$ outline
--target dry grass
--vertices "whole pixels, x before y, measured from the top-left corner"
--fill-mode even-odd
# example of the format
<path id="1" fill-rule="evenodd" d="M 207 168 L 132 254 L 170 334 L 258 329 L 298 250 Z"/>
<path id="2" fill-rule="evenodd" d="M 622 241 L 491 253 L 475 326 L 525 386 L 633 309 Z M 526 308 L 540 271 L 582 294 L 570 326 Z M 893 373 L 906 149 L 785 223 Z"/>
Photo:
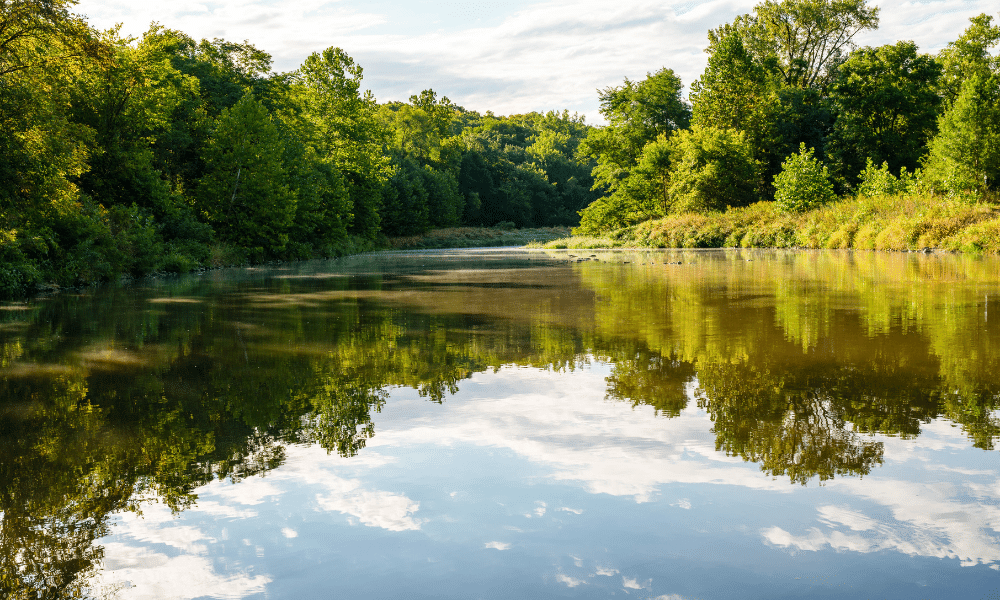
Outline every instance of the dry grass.
<path id="1" fill-rule="evenodd" d="M 973 203 L 933 196 L 885 196 L 873 198 L 844 199 L 812 211 L 799 214 L 782 214 L 773 203 L 763 202 L 723 213 L 674 215 L 615 232 L 601 238 L 586 236 L 569 237 L 545 244 L 546 248 L 654 247 L 667 248 L 752 247 L 793 248 L 844 248 L 901 251 L 910 251 L 928 248 L 964 252 L 1000 254 L 1000 205 L 985 202 Z"/>

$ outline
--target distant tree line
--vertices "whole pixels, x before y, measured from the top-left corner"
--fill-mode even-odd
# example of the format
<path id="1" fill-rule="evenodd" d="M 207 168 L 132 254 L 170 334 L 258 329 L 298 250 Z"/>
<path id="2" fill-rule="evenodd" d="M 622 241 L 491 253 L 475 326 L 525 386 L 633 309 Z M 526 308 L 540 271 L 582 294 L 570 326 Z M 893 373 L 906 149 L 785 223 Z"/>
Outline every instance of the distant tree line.
<path id="1" fill-rule="evenodd" d="M 421 234 L 430 228 L 466 225 L 552 226 L 577 224 L 579 211 L 595 199 L 589 161 L 577 162 L 576 149 L 589 130 L 581 118 L 566 112 L 502 117 L 469 111 L 427 90 L 405 102 L 379 103 L 361 88 L 362 68 L 339 47 L 312 53 L 294 72 L 274 73 L 271 56 L 248 42 L 199 40 L 155 24 L 140 38 L 124 37 L 118 29 L 97 32 L 71 10 L 76 0 L 6 0 L 0 18 L 0 296 L 22 295 L 44 282 L 70 285 L 159 271 L 185 272 L 206 265 L 330 256 L 377 243 L 379 237 Z"/>
<path id="2" fill-rule="evenodd" d="M 844 196 L 899 194 L 925 197 L 944 196 L 965 201 L 994 201 L 1000 186 L 1000 61 L 994 51 L 1000 41 L 1000 29 L 987 14 L 972 18 L 969 28 L 937 55 L 921 54 L 912 40 L 876 47 L 855 47 L 854 36 L 879 24 L 879 9 L 861 0 L 769 0 L 731 22 L 708 32 L 708 63 L 703 75 L 690 85 L 689 103 L 681 99 L 682 81 L 669 68 L 600 92 L 601 110 L 609 125 L 592 130 L 580 146 L 581 155 L 595 161 L 594 179 L 602 197 L 583 210 L 579 233 L 599 234 L 658 217 L 681 213 L 711 213 L 773 199 L 783 211 L 800 212 Z"/>
<path id="3" fill-rule="evenodd" d="M 912 41 L 860 49 L 852 42 L 858 33 L 878 26 L 878 9 L 861 0 L 771 0 L 708 33 L 708 65 L 683 99 L 681 79 L 668 68 L 600 90 L 600 111 L 608 124 L 593 128 L 567 111 L 503 116 L 467 110 L 428 89 L 404 102 L 381 103 L 361 88 L 363 69 L 339 47 L 312 53 L 294 72 L 274 73 L 270 55 L 247 42 L 199 40 L 155 24 L 140 38 L 125 37 L 116 29 L 97 32 L 71 10 L 76 0 L 5 0 L 0 23 L 0 298 L 29 293 L 43 283 L 71 285 L 160 271 L 185 272 L 205 266 L 330 256 L 377 245 L 382 236 L 413 236 L 437 227 L 577 225 L 577 233 L 603 233 L 673 213 L 710 213 L 770 200 L 787 212 L 803 211 L 845 195 L 945 196 L 965 201 L 991 201 L 1000 187 L 1000 61 L 994 51 L 1000 41 L 1000 27 L 986 14 L 972 18 L 969 29 L 935 56 L 920 53 Z"/>

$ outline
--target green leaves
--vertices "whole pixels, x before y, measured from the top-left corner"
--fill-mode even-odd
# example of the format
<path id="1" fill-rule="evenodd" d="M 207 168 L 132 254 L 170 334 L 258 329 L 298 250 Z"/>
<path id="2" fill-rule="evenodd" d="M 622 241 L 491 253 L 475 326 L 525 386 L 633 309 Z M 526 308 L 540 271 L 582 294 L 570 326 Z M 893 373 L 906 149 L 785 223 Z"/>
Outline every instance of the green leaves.
<path id="1" fill-rule="evenodd" d="M 913 191 L 917 183 L 917 174 L 907 172 L 904 166 L 901 170 L 899 177 L 894 176 L 890 170 L 888 162 L 884 161 L 880 167 L 876 167 L 870 157 L 868 157 L 865 170 L 860 173 L 860 182 L 857 189 L 857 197 L 868 197 L 889 196 L 902 193 L 908 193 Z"/>
<path id="2" fill-rule="evenodd" d="M 936 131 L 940 99 L 936 88 L 942 70 L 940 64 L 928 55 L 919 55 L 913 42 L 906 41 L 874 48 L 862 48 L 853 53 L 839 68 L 830 93 L 837 115 L 828 151 L 841 166 L 842 173 L 852 176 L 862 169 L 861 157 L 870 157 L 877 163 L 887 162 L 891 171 L 898 172 L 900 168 L 916 169 L 928 140 Z"/>
<path id="3" fill-rule="evenodd" d="M 752 149 L 743 133 L 728 129 L 696 126 L 691 129 L 678 132 L 671 138 L 672 162 L 669 178 L 669 194 L 672 212 L 698 212 L 723 211 L 729 207 L 746 206 L 757 200 L 756 190 L 759 173 L 759 164 L 753 157 Z"/>
<path id="4" fill-rule="evenodd" d="M 284 147 L 277 128 L 264 107 L 249 94 L 231 109 L 224 110 L 217 120 L 215 131 L 205 151 L 206 173 L 199 186 L 200 206 L 207 220 L 223 240 L 239 245 L 259 254 L 281 252 L 288 240 L 288 231 L 296 212 L 296 195 L 289 187 L 286 167 L 282 159 Z"/>
<path id="5" fill-rule="evenodd" d="M 866 0 L 768 0 L 755 6 L 753 15 L 739 16 L 733 23 L 709 32 L 711 49 L 732 31 L 739 32 L 747 47 L 760 63 L 771 65 L 785 85 L 804 88 L 824 87 L 841 56 L 853 47 L 853 38 L 862 30 L 878 28 L 878 7 L 868 7 Z"/>
<path id="6" fill-rule="evenodd" d="M 814 157 L 814 149 L 808 149 L 802 143 L 798 154 L 792 154 L 784 161 L 781 172 L 774 178 L 775 194 L 775 201 L 780 209 L 785 212 L 800 212 L 814 208 L 833 201 L 836 197 L 827 167 Z"/>

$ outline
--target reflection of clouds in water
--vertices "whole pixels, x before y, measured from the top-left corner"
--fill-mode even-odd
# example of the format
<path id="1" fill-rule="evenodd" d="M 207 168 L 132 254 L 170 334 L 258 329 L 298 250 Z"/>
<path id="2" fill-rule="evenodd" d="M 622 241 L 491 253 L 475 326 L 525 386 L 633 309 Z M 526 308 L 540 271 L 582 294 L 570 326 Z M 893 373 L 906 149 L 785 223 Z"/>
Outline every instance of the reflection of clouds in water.
<path id="1" fill-rule="evenodd" d="M 419 509 L 419 504 L 402 495 L 383 491 L 373 491 L 361 489 L 361 481 L 342 479 L 332 476 L 325 482 L 331 493 L 317 496 L 317 502 L 322 510 L 335 511 L 356 517 L 363 524 L 392 531 L 419 530 L 422 523 L 414 520 L 411 515 Z"/>
<path id="2" fill-rule="evenodd" d="M 256 477 L 243 480 L 236 484 L 216 481 L 199 489 L 200 499 L 196 505 L 183 513 L 185 521 L 179 521 L 167 507 L 155 503 L 143 507 L 142 517 L 127 512 L 120 516 L 111 537 L 101 543 L 105 548 L 105 569 L 94 583 L 94 589 L 127 585 L 121 595 L 132 600 L 190 598 L 196 597 L 239 598 L 264 592 L 271 577 L 237 572 L 225 575 L 218 573 L 209 555 L 209 546 L 219 541 L 201 529 L 187 524 L 204 515 L 218 521 L 258 517 L 258 510 L 243 507 L 272 503 L 288 491 L 286 484 L 314 484 L 322 490 L 316 497 L 317 508 L 347 514 L 366 525 L 396 531 L 420 529 L 421 523 L 411 517 L 420 505 L 403 495 L 364 488 L 360 481 L 336 476 L 329 469 L 346 466 L 345 458 L 330 456 L 322 449 L 293 446 L 287 449 L 288 464 L 265 478 Z M 350 461 L 351 467 L 374 468 L 394 460 L 373 453 L 363 459 Z M 298 531 L 289 527 L 276 528 L 286 540 L 298 537 Z M 255 546 L 255 555 L 263 556 L 264 548 Z M 158 551 L 156 545 L 169 547 L 169 552 Z M 245 545 L 254 547 L 254 541 L 244 540 Z"/>
<path id="3" fill-rule="evenodd" d="M 255 505 L 263 503 L 267 499 L 272 499 L 280 495 L 284 492 L 267 479 L 259 477 L 252 477 L 241 481 L 235 485 L 217 481 L 203 489 L 206 494 L 210 494 L 223 500 L 246 505 Z"/>
<path id="4" fill-rule="evenodd" d="M 716 452 L 709 417 L 689 408 L 679 417 L 669 420 L 653 416 L 654 409 L 604 401 L 605 376 L 590 370 L 566 374 L 518 369 L 503 369 L 495 374 L 476 374 L 462 392 L 479 395 L 473 384 L 488 385 L 476 401 L 457 404 L 422 418 L 405 421 L 404 429 L 394 429 L 387 423 L 369 443 L 369 449 L 385 446 L 404 447 L 421 444 L 444 445 L 466 444 L 506 448 L 537 464 L 551 466 L 554 480 L 582 482 L 590 492 L 634 497 L 637 502 L 651 501 L 660 485 L 668 483 L 721 483 L 782 492 L 790 491 L 787 483 L 760 476 L 757 466 Z M 506 396 L 496 397 L 497 390 L 504 390 Z"/>
<path id="5" fill-rule="evenodd" d="M 623 576 L 622 586 L 627 589 L 632 589 L 639 590 L 644 589 L 651 588 L 652 584 L 652 580 L 649 580 L 645 583 L 641 583 L 637 581 L 637 579 L 628 578 Z"/>
<path id="6" fill-rule="evenodd" d="M 764 539 L 774 545 L 792 550 L 817 551 L 827 548 L 864 553 L 891 550 L 913 556 L 960 559 L 962 566 L 1000 563 L 1000 508 L 996 504 L 998 481 L 993 473 L 994 480 L 985 484 L 966 482 L 955 484 L 948 482 L 915 483 L 908 481 L 870 479 L 865 481 L 843 480 L 833 483 L 839 490 L 885 507 L 891 512 L 892 518 L 876 519 L 849 507 L 828 505 L 817 507 L 818 520 L 824 527 L 812 527 L 801 534 L 795 534 L 775 525 L 761 532 Z"/>
<path id="7" fill-rule="evenodd" d="M 117 584 L 126 584 L 125 590 L 130 600 L 168 600 L 204 597 L 227 599 L 236 599 L 263 592 L 271 579 L 266 576 L 238 573 L 228 576 L 217 574 L 211 560 L 205 557 L 193 555 L 168 556 L 143 547 L 135 547 L 115 542 L 105 545 L 106 555 L 113 558 L 105 560 L 105 570 L 99 574 L 95 587 L 106 586 L 113 587 Z"/>
<path id="8" fill-rule="evenodd" d="M 169 600 L 194 597 L 239 598 L 264 592 L 265 586 L 271 581 L 270 577 L 240 572 L 225 575 L 217 573 L 212 561 L 208 556 L 208 546 L 217 540 L 196 527 L 180 524 L 166 506 L 154 504 L 144 508 L 142 517 L 129 513 L 122 515 L 116 525 L 113 541 L 104 542 L 105 553 L 104 568 L 93 583 L 93 589 L 122 587 L 129 600 Z M 209 514 L 220 514 L 218 505 L 209 502 Z M 166 546 L 170 550 L 159 551 L 150 545 Z"/>
<path id="9" fill-rule="evenodd" d="M 587 583 L 585 580 L 577 579 L 559 572 L 555 577 L 558 582 L 563 583 L 569 587 L 572 588 L 576 587 L 580 585 L 586 585 Z"/>
<path id="10" fill-rule="evenodd" d="M 365 489 L 361 480 L 344 478 L 333 472 L 338 466 L 370 471 L 391 462 L 395 459 L 372 452 L 348 459 L 328 454 L 322 448 L 294 446 L 287 449 L 288 463 L 270 476 L 276 482 L 292 482 L 297 485 L 306 484 L 317 486 L 324 491 L 316 495 L 317 506 L 322 510 L 339 512 L 355 518 L 364 525 L 381 528 L 391 531 L 419 530 L 422 522 L 414 519 L 412 515 L 419 509 L 419 503 L 402 494 L 379 490 Z"/>
<path id="11" fill-rule="evenodd" d="M 425 419 L 405 422 L 406 429 L 383 429 L 371 443 L 403 447 L 413 444 L 466 444 L 508 448 L 536 464 L 551 466 L 553 479 L 580 482 L 591 492 L 633 497 L 639 502 L 652 500 L 660 486 L 671 483 L 720 484 L 791 494 L 798 488 L 783 480 L 762 475 L 757 465 L 715 452 L 711 419 L 690 407 L 675 419 L 654 418 L 650 409 L 603 401 L 604 377 L 591 371 L 579 371 L 570 375 L 514 369 L 473 376 L 473 383 L 489 385 L 488 390 L 503 389 L 508 395 L 500 399 L 488 393 L 472 402 L 457 403 Z M 922 436 L 908 440 L 877 435 L 885 447 L 886 463 L 918 468 L 922 484 L 880 478 L 877 472 L 863 480 L 844 476 L 827 483 L 827 488 L 889 508 L 895 522 L 884 523 L 848 507 L 828 505 L 820 508 L 819 519 L 831 532 L 816 528 L 801 537 L 776 527 L 764 531 L 766 540 L 777 546 L 815 550 L 825 547 L 863 552 L 891 549 L 911 555 L 960 558 L 964 564 L 1000 562 L 1000 545 L 990 531 L 1000 531 L 1000 509 L 995 505 L 1000 489 L 997 470 L 940 465 L 943 455 L 970 448 L 966 434 L 945 421 L 926 423 Z M 683 497 L 672 505 L 690 510 L 691 502 Z M 951 477 L 960 475 L 958 485 L 938 480 Z M 462 392 L 480 395 L 471 383 Z"/>
<path id="12" fill-rule="evenodd" d="M 489 549 L 494 549 L 502 551 L 507 550 L 511 548 L 511 544 L 497 541 L 492 541 L 484 544 L 484 548 Z"/>

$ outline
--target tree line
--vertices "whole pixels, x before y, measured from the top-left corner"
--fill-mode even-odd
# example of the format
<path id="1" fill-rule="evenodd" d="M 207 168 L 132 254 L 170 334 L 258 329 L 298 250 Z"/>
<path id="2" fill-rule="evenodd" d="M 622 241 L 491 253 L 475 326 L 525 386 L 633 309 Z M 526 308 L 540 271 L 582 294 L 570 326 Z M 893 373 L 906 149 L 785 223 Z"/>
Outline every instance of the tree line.
<path id="1" fill-rule="evenodd" d="M 1000 29 L 986 13 L 972 18 L 968 29 L 936 55 L 920 53 L 914 41 L 903 41 L 876 47 L 857 47 L 853 41 L 860 32 L 878 27 L 879 9 L 861 0 L 770 0 L 708 33 L 708 63 L 703 74 L 690 85 L 689 103 L 682 98 L 682 80 L 666 67 L 642 80 L 600 90 L 601 111 L 609 126 L 592 130 L 580 145 L 583 154 L 596 162 L 593 178 L 603 196 L 582 211 L 581 234 L 601 234 L 655 218 L 682 213 L 716 213 L 765 201 L 775 201 L 782 212 L 801 212 L 845 196 L 901 195 L 975 201 L 995 200 L 1000 184 L 1000 60 L 994 52 L 1000 39 Z"/>
<path id="2" fill-rule="evenodd" d="M 124 37 L 117 28 L 99 32 L 71 11 L 76 0 L 3 0 L 0 31 L 0 298 L 27 294 L 44 284 L 73 285 L 159 271 L 184 272 L 208 266 L 332 256 L 378 245 L 383 236 L 415 236 L 437 227 L 577 225 L 577 233 L 601 234 L 662 216 L 690 213 L 710 214 L 773 200 L 783 212 L 801 212 L 843 196 L 905 195 L 975 201 L 994 200 L 1000 182 L 1000 60 L 993 52 L 1000 40 L 1000 28 L 988 14 L 974 17 L 962 35 L 935 56 L 921 53 L 912 41 L 856 48 L 854 37 L 878 26 L 879 10 L 862 0 L 770 0 L 708 33 L 708 65 L 684 99 L 681 79 L 669 68 L 598 91 L 605 126 L 593 127 L 568 111 L 502 116 L 468 110 L 428 89 L 404 102 L 380 102 L 362 88 L 363 68 L 339 47 L 314 52 L 293 72 L 274 72 L 270 55 L 246 41 L 199 40 L 154 23 L 141 38 Z"/>
<path id="3" fill-rule="evenodd" d="M 183 272 L 210 265 L 326 257 L 377 244 L 380 237 L 420 234 L 431 228 L 464 225 L 526 227 L 576 224 L 579 210 L 596 198 L 589 163 L 576 160 L 576 149 L 589 130 L 582 117 L 565 112 L 532 113 L 505 117 L 469 111 L 428 89 L 404 102 L 380 103 L 362 88 L 363 68 L 339 47 L 314 52 L 294 72 L 274 72 L 270 55 L 247 41 L 199 40 L 154 23 L 140 38 L 124 37 L 118 28 L 99 32 L 71 11 L 76 0 L 3 0 L 0 25 L 0 297 L 26 293 L 43 283 L 71 285 L 159 271 Z"/>

